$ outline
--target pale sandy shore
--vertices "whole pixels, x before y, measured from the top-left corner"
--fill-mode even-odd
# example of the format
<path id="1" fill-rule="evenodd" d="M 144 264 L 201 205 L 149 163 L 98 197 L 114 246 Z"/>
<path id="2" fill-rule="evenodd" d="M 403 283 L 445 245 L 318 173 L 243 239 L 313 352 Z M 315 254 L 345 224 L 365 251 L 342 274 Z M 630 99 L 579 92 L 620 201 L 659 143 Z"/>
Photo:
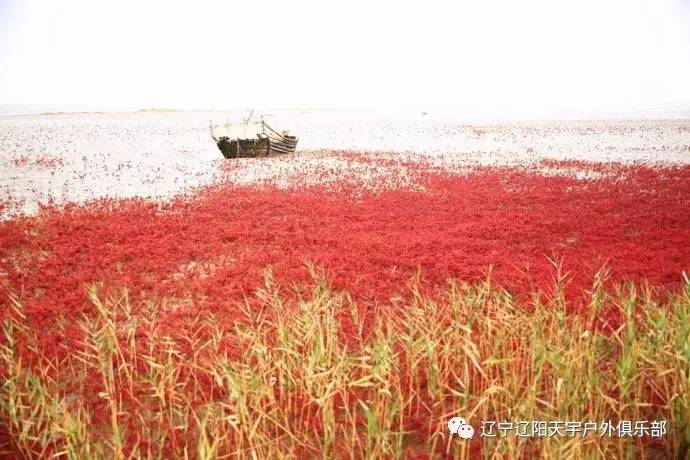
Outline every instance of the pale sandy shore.
<path id="1" fill-rule="evenodd" d="M 222 179 L 244 184 L 273 179 L 285 185 L 294 177 L 326 169 L 347 174 L 372 174 L 360 163 L 346 160 L 330 151 L 357 151 L 379 156 L 384 152 L 392 158 L 441 164 L 445 167 L 481 165 L 525 165 L 544 159 L 661 164 L 690 164 L 690 120 L 619 120 L 470 122 L 434 115 L 383 113 L 356 111 L 301 111 L 266 113 L 266 121 L 281 128 L 287 128 L 301 137 L 297 155 L 261 160 L 235 160 L 230 172 L 208 133 L 208 122 L 241 117 L 241 113 L 203 112 L 160 112 L 0 116 L 0 200 L 8 210 L 30 213 L 36 211 L 39 203 L 79 202 L 101 197 L 129 197 L 166 198 Z"/>

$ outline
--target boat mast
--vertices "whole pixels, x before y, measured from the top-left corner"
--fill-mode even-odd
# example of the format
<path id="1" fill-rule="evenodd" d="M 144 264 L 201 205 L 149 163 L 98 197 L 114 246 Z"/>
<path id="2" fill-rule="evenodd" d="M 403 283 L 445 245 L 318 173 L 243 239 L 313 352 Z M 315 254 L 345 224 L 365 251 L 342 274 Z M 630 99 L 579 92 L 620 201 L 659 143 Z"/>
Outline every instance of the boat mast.
<path id="1" fill-rule="evenodd" d="M 254 112 L 254 110 L 252 109 L 247 117 L 244 121 L 245 124 L 248 124 L 252 117 Z"/>

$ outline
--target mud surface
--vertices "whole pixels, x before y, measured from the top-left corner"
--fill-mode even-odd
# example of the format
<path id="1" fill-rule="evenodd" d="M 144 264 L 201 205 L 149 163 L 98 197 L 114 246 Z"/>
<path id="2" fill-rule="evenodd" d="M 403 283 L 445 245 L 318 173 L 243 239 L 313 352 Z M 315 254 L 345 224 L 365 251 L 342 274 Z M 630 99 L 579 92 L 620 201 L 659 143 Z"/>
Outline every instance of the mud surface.
<path id="1" fill-rule="evenodd" d="M 286 128 L 300 137 L 297 154 L 259 161 L 248 159 L 234 160 L 232 180 L 243 183 L 277 177 L 289 180 L 290 175 L 315 168 L 349 169 L 353 165 L 328 152 L 335 150 L 382 152 L 404 155 L 408 159 L 435 160 L 458 165 L 491 164 L 526 164 L 544 158 L 613 162 L 674 163 L 690 163 L 690 120 L 561 121 L 473 123 L 432 115 L 345 111 L 282 111 L 266 115 L 266 121 L 281 129 Z M 0 116 L 0 199 L 6 211 L 35 212 L 40 203 L 78 202 L 103 197 L 130 197 L 165 198 L 217 180 L 228 166 L 208 133 L 208 121 L 223 122 L 229 114 L 217 112 L 147 112 L 143 113 Z M 242 118 L 240 112 L 229 117 Z"/>

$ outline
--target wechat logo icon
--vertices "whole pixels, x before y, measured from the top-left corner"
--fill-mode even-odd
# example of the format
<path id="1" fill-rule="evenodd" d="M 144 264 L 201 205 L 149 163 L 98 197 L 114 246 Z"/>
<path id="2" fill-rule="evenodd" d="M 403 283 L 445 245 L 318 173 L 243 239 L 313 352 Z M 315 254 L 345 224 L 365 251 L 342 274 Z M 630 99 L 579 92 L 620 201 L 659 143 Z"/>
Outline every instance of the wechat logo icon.
<path id="1" fill-rule="evenodd" d="M 448 422 L 448 428 L 451 435 L 456 434 L 462 439 L 472 439 L 474 435 L 474 428 L 466 422 L 465 418 L 459 417 L 452 417 Z"/>

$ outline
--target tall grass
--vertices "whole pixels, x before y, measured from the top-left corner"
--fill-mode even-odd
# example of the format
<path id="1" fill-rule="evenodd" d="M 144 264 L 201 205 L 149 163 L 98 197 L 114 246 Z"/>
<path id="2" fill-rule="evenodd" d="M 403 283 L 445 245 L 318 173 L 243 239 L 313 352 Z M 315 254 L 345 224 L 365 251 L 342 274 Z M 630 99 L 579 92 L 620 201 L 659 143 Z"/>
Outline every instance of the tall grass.
<path id="1" fill-rule="evenodd" d="M 21 302 L 13 297 L 6 306 L 0 355 L 2 374 L 0 401 L 4 450 L 24 457 L 111 458 L 298 458 L 321 457 L 368 458 L 448 455 L 458 458 L 540 458 L 686 457 L 690 438 L 690 283 L 661 303 L 648 290 L 630 285 L 607 293 L 598 277 L 584 311 L 569 312 L 560 279 L 552 296 L 535 296 L 533 302 L 520 302 L 488 281 L 473 285 L 451 282 L 443 296 L 425 298 L 413 284 L 409 303 L 404 308 L 380 307 L 372 316 L 346 294 L 332 291 L 322 274 L 315 273 L 311 287 L 285 295 L 268 273 L 254 300 L 250 298 L 233 321 L 209 313 L 179 319 L 178 334 L 161 334 L 162 312 L 152 303 L 133 306 L 126 292 L 101 298 L 94 287 L 86 291 L 93 308 L 82 320 L 80 346 L 52 356 L 35 346 L 40 331 L 29 329 Z M 662 439 L 603 437 L 596 434 L 573 437 L 478 437 L 470 441 L 450 437 L 445 423 L 456 414 L 465 418 L 477 428 L 483 420 L 601 421 L 606 420 L 667 420 L 668 432 Z"/>

